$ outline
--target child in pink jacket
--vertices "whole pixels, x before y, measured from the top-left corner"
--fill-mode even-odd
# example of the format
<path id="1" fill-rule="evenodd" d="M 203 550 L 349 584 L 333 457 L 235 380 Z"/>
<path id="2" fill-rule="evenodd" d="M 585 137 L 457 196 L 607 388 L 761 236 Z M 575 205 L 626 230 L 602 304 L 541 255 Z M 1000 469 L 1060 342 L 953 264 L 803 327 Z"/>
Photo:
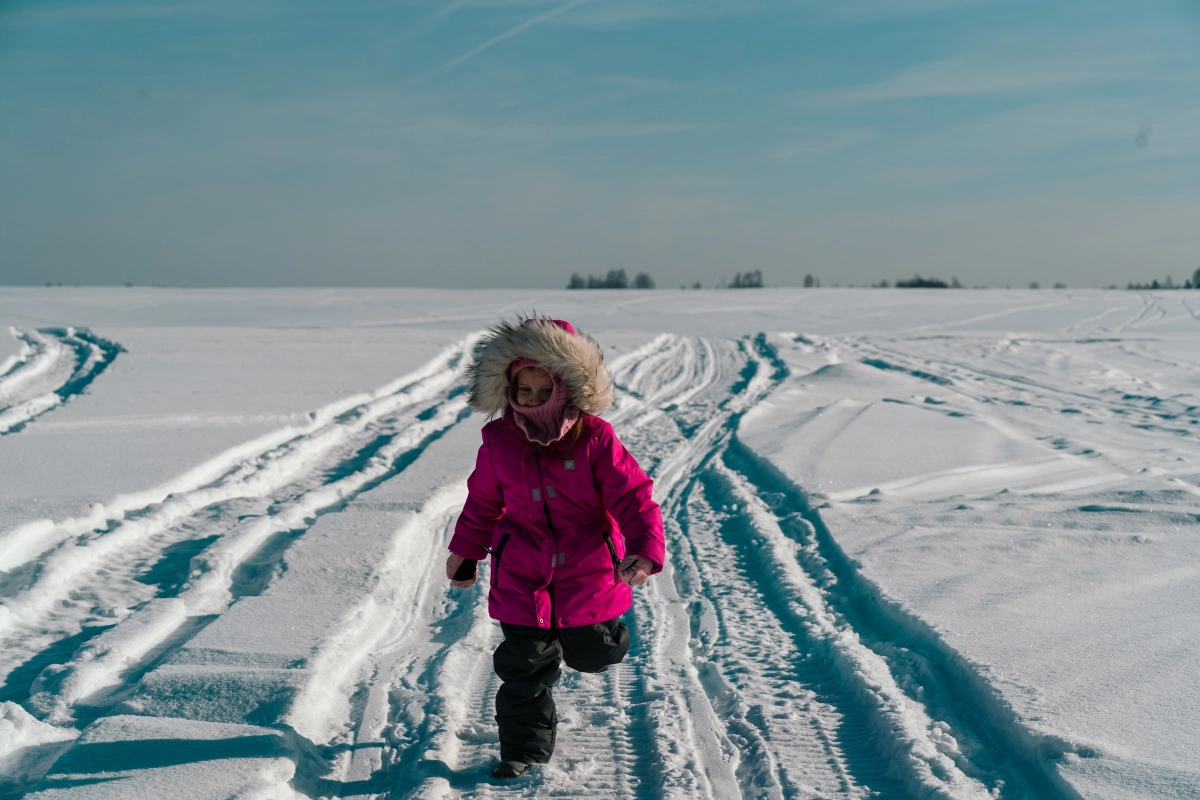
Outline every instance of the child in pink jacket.
<path id="1" fill-rule="evenodd" d="M 611 426 L 597 416 L 612 403 L 613 385 L 597 343 L 564 321 L 536 317 L 498 325 L 481 343 L 469 371 L 471 407 L 498 418 L 485 425 L 475 469 L 468 481 L 469 495 L 449 546 L 446 572 L 455 587 L 466 588 L 476 583 L 476 561 L 492 556 L 489 615 L 500 621 L 505 638 L 494 654 L 494 669 L 503 682 L 495 700 L 502 759 L 492 774 L 500 779 L 520 776 L 530 763 L 545 763 L 553 753 L 557 720 L 551 688 L 561 674 L 560 660 L 580 672 L 601 672 L 624 658 L 629 646 L 628 629 L 617 619 L 632 605 L 632 585 L 643 584 L 663 567 L 665 552 L 661 512 L 652 497 L 652 482 L 617 438 Z"/>

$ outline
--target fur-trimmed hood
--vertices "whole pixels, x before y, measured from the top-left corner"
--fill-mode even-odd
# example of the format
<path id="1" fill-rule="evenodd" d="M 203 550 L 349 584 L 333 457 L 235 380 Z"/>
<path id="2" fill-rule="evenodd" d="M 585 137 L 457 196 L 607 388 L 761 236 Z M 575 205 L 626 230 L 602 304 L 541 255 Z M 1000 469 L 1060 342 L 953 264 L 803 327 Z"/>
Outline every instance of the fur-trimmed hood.
<path id="1" fill-rule="evenodd" d="M 507 372 L 509 364 L 520 357 L 534 359 L 553 373 L 570 391 L 570 404 L 586 414 L 599 415 L 611 405 L 614 394 L 613 381 L 605 365 L 601 348 L 590 336 L 571 328 L 568 324 L 545 317 L 519 317 L 515 323 L 504 321 L 490 330 L 475 348 L 474 358 L 466 373 L 470 384 L 468 401 L 472 408 L 487 415 L 503 414 L 508 408 L 509 377 Z"/>

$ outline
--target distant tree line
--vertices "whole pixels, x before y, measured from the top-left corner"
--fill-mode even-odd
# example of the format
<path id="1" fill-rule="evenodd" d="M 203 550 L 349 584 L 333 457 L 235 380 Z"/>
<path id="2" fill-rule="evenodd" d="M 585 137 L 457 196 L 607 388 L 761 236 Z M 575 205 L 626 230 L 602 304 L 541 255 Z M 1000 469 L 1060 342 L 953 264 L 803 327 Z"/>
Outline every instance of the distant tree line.
<path id="1" fill-rule="evenodd" d="M 625 269 L 609 270 L 606 276 L 600 277 L 591 274 L 585 279 L 577 272 L 572 274 L 567 287 L 569 289 L 624 289 L 631 288 Z M 631 287 L 637 289 L 655 289 L 655 283 L 648 273 L 641 272 L 634 276 Z"/>
<path id="2" fill-rule="evenodd" d="M 763 280 L 761 270 L 754 270 L 743 273 L 739 272 L 735 274 L 733 281 L 729 283 L 729 288 L 763 288 Z"/>
<path id="3" fill-rule="evenodd" d="M 1197 269 L 1191 280 L 1187 280 L 1181 285 L 1175 283 L 1169 274 L 1161 284 L 1156 278 L 1150 284 L 1145 284 L 1130 282 L 1127 287 L 1128 290 L 1164 290 L 1187 289 L 1200 289 L 1200 269 Z"/>
<path id="4" fill-rule="evenodd" d="M 763 276 L 761 270 L 754 270 L 745 272 L 737 272 L 731 280 L 722 279 L 717 287 L 723 289 L 764 288 Z M 697 283 L 693 288 L 698 288 L 701 286 Z"/>
<path id="5" fill-rule="evenodd" d="M 956 277 L 948 283 L 938 278 L 929 278 L 923 277 L 918 274 L 911 279 L 904 279 L 898 280 L 894 283 L 894 288 L 963 288 L 961 284 Z M 821 280 L 811 274 L 806 274 L 803 283 L 803 288 L 821 288 Z M 891 288 L 893 284 L 886 279 L 878 282 L 869 284 L 869 288 Z M 833 287 L 838 288 L 840 284 L 835 283 Z M 855 288 L 852 283 L 848 288 Z"/>
<path id="6" fill-rule="evenodd" d="M 631 283 L 624 269 L 610 270 L 604 277 L 589 274 L 586 279 L 577 272 L 572 274 L 566 288 L 571 290 L 582 289 L 654 289 L 656 284 L 647 272 L 638 272 Z M 744 272 L 738 272 L 730 282 L 721 281 L 720 288 L 762 288 L 764 284 L 761 269 Z M 695 282 L 691 288 L 696 289 L 702 288 L 701 282 Z M 682 284 L 681 289 L 685 288 Z"/>
<path id="7" fill-rule="evenodd" d="M 913 278 L 895 281 L 895 288 L 935 288 L 939 289 L 954 288 L 963 288 L 957 277 L 952 277 L 951 282 L 948 283 L 941 279 L 932 277 L 926 278 L 916 273 Z"/>
<path id="8" fill-rule="evenodd" d="M 630 282 L 625 269 L 610 270 L 602 277 L 590 274 L 585 278 L 577 272 L 571 275 L 567 289 L 655 289 L 656 283 L 647 272 L 638 272 Z M 870 284 L 870 288 L 885 288 L 958 289 L 965 288 L 958 278 L 952 276 L 949 282 L 936 277 L 926 277 L 916 274 L 911 278 L 898 280 L 893 283 L 885 280 Z M 1200 269 L 1197 269 L 1192 278 L 1177 285 L 1169 275 L 1161 282 L 1156 279 L 1147 284 L 1131 282 L 1126 287 L 1130 290 L 1155 290 L 1200 289 Z M 716 288 L 764 288 L 762 270 L 751 270 L 744 272 L 737 272 L 731 280 L 722 279 Z M 821 280 L 811 274 L 806 274 L 802 284 L 804 288 L 821 288 Z M 1065 283 L 1055 282 L 1052 287 L 1060 290 L 1068 288 Z M 1040 282 L 1034 281 L 1029 284 L 1029 288 L 1035 290 L 1040 289 Z M 694 282 L 690 288 L 702 289 L 701 282 Z M 1119 287 L 1109 286 L 1113 290 Z"/>

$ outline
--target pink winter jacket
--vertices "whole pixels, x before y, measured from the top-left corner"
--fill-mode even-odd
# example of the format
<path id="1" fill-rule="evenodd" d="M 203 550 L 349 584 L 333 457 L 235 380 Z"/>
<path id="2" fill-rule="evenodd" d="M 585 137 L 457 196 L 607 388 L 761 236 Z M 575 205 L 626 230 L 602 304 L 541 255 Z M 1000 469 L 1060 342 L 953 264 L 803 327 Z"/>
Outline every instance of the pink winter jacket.
<path id="1" fill-rule="evenodd" d="M 661 511 L 652 497 L 652 482 L 624 447 L 607 421 L 585 414 L 577 442 L 564 457 L 551 456 L 546 450 L 531 444 L 503 418 L 485 425 L 475 470 L 468 480 L 469 494 L 448 549 L 469 559 L 482 559 L 492 552 L 489 614 L 501 622 L 545 628 L 586 626 L 614 618 L 631 608 L 632 590 L 618 578 L 617 564 L 627 553 L 648 558 L 659 573 L 665 560 Z"/>

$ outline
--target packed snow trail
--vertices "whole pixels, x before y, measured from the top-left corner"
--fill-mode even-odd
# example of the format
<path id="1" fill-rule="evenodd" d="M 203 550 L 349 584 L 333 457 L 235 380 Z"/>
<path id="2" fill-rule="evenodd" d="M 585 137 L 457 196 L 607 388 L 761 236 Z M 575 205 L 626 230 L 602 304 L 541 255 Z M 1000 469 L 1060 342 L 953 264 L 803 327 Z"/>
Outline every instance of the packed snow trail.
<path id="1" fill-rule="evenodd" d="M 478 435 L 466 420 L 461 370 L 472 339 L 378 391 L 316 411 L 311 424 L 246 444 L 149 494 L 116 499 L 85 518 L 31 527 L 47 552 L 36 569 L 21 568 L 37 555 L 10 534 L 4 616 L 6 695 L 59 726 L 92 724 L 40 787 L 38 798 L 141 791 L 166 775 L 132 763 L 109 785 L 83 779 L 104 769 L 79 766 L 84 753 L 158 738 L 161 726 L 192 726 L 178 736 L 263 743 L 258 762 L 224 749 L 221 791 L 280 797 L 642 797 L 1071 798 L 1045 775 L 1040 753 L 1021 750 L 1020 729 L 993 730 L 1002 720 L 986 706 L 986 685 L 932 635 L 915 646 L 908 632 L 877 617 L 896 612 L 877 596 L 874 617 L 860 608 L 871 587 L 843 560 L 799 490 L 767 475 L 735 438 L 740 416 L 771 393 L 788 372 L 764 337 L 731 341 L 663 335 L 612 364 L 620 392 L 609 419 L 655 481 L 671 551 L 665 572 L 635 592 L 630 657 L 601 676 L 566 672 L 554 690 L 561 724 L 554 761 L 507 785 L 488 777 L 497 756 L 491 660 L 500 629 L 486 614 L 487 569 L 473 590 L 452 590 L 441 576 L 441 559 L 463 498 L 465 470 Z M 351 536 L 364 572 L 333 571 Z M 46 723 L 26 722 L 56 753 L 68 745 Z M 301 634 L 286 632 L 295 615 L 312 603 Z"/>
<path id="2" fill-rule="evenodd" d="M 94 335 L 85 329 L 67 328 L 47 328 L 33 331 L 10 328 L 11 335 L 22 343 L 19 352 L 0 363 L 0 436 L 18 432 L 34 419 L 62 405 L 83 392 L 116 358 L 123 349 L 118 344 Z"/>
<path id="3" fill-rule="evenodd" d="M 502 790 L 505 796 L 515 796 L 640 797 L 661 796 L 664 784 L 678 797 L 726 797 L 738 790 L 725 766 L 731 751 L 711 724 L 696 731 L 694 724 L 713 713 L 696 680 L 682 692 L 666 690 L 686 668 L 686 661 L 670 654 L 685 652 L 687 623 L 681 609 L 660 596 L 657 580 L 637 592 L 656 596 L 651 605 L 638 603 L 629 621 L 633 642 L 628 659 L 601 675 L 583 675 L 567 670 L 554 691 L 559 715 L 559 747 L 552 762 Z M 469 645 L 465 653 L 453 639 L 429 664 L 422 679 L 404 695 L 429 698 L 416 704 L 426 722 L 401 720 L 402 729 L 415 722 L 411 746 L 400 753 L 395 797 L 431 797 L 450 792 L 470 797 L 488 797 L 500 787 L 487 776 L 496 758 L 497 743 L 492 703 L 497 686 L 489 657 L 499 640 L 497 627 L 486 620 L 486 580 L 472 589 L 456 595 L 456 618 L 442 623 L 448 630 L 465 630 Z M 686 369 L 653 393 L 666 406 L 706 388 L 716 374 L 682 338 L 662 337 L 614 366 L 645 358 L 655 362 L 686 364 Z M 625 393 L 609 416 L 623 433 L 628 425 L 646 426 L 662 413 Z M 669 482 L 659 478 L 655 490 L 661 493 Z M 687 451 L 692 457 L 703 458 L 701 449 Z M 654 464 L 643 460 L 643 465 L 654 472 Z M 664 701 L 672 710 L 663 714 Z M 676 476 L 685 471 L 676 464 Z"/>

